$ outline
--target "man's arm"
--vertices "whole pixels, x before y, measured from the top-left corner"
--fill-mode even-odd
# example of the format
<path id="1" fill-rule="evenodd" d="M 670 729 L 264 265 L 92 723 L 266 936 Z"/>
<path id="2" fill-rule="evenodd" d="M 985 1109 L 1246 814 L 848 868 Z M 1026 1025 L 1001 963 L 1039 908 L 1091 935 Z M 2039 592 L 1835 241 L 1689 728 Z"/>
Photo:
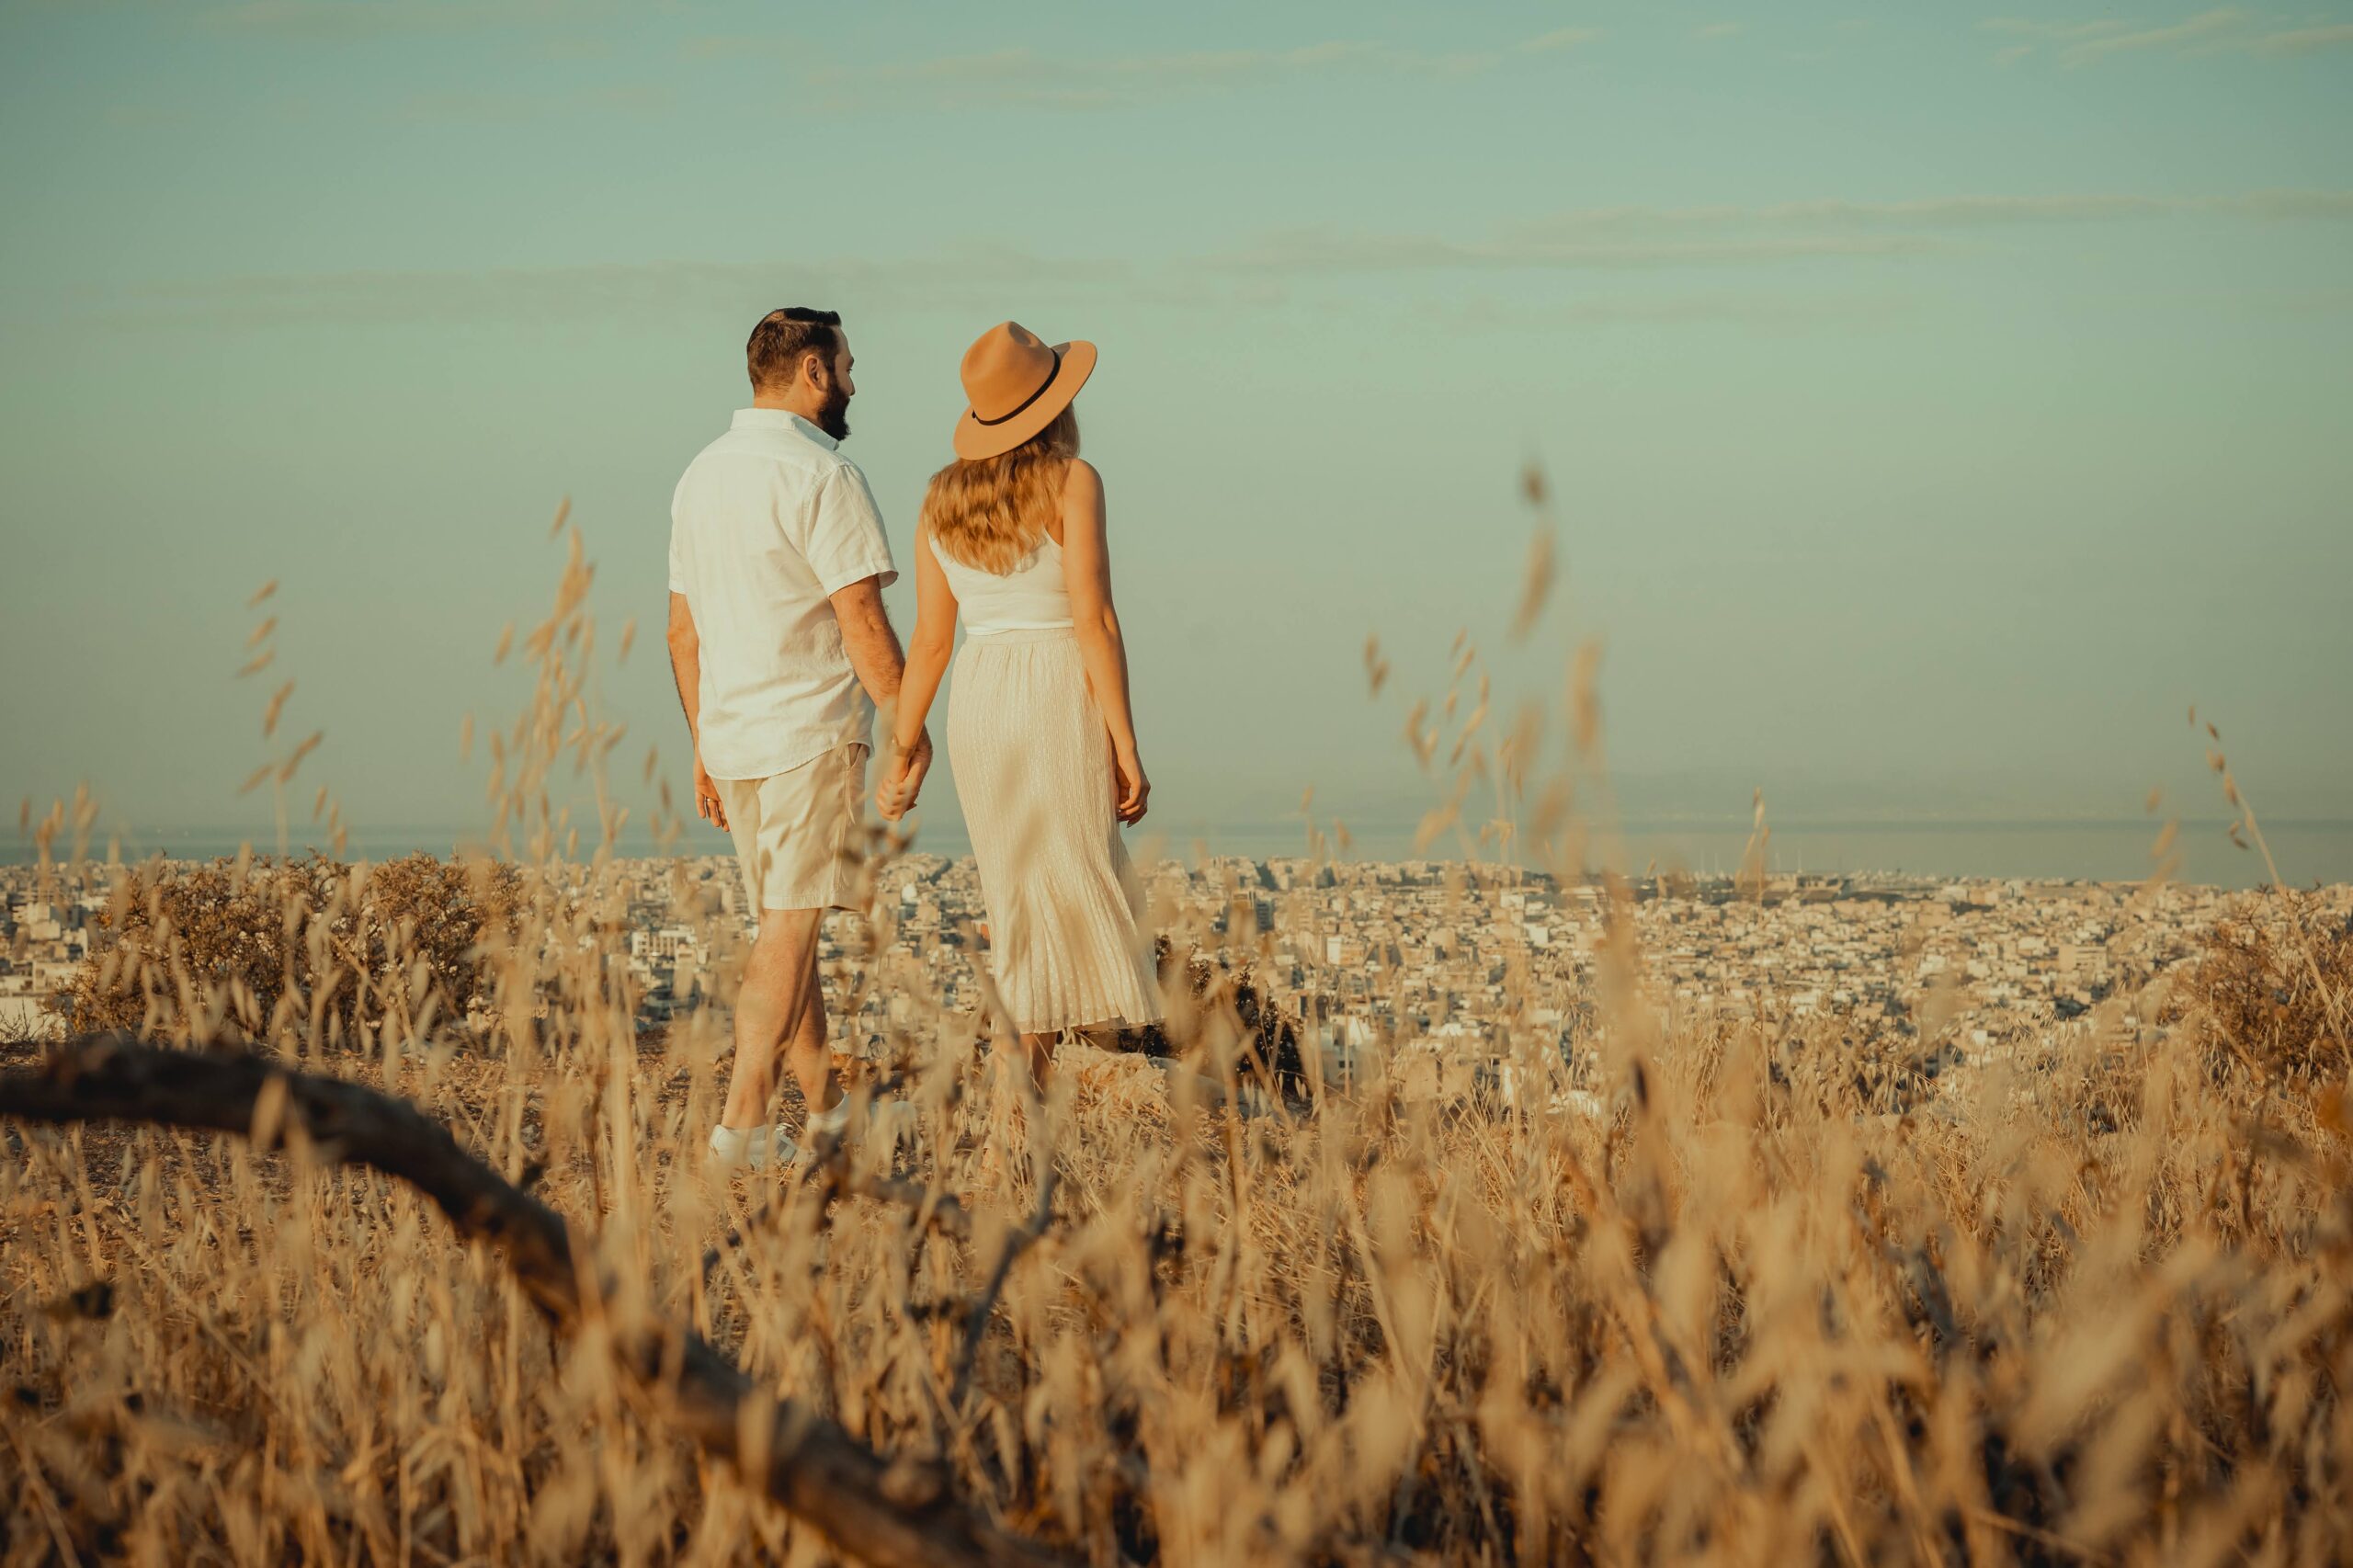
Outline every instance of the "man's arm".
<path id="1" fill-rule="evenodd" d="M 881 598 L 878 578 L 868 577 L 847 585 L 829 596 L 844 637 L 845 652 L 867 693 L 879 708 L 895 699 L 904 675 L 904 654 Z"/>
<path id="2" fill-rule="evenodd" d="M 905 672 L 905 656 L 881 599 L 880 579 L 869 576 L 848 585 L 829 596 L 843 634 L 845 651 L 863 687 L 879 709 L 889 710 L 897 699 Z M 892 777 L 909 772 L 917 785 L 929 762 L 931 746 L 926 732 L 907 752 L 904 770 L 894 756 Z"/>
<path id="3" fill-rule="evenodd" d="M 669 597 L 669 613 L 666 638 L 675 680 L 688 725 L 695 757 L 694 785 L 698 814 L 723 831 L 728 828 L 723 805 L 701 761 L 699 749 L 699 637 L 687 596 L 673 590 Z"/>

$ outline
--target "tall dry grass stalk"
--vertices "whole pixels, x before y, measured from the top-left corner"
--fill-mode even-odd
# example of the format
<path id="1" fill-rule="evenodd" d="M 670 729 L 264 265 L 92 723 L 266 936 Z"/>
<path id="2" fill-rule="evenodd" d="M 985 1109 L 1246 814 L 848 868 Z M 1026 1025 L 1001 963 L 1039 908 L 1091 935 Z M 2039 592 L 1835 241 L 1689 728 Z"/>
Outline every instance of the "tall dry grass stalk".
<path id="1" fill-rule="evenodd" d="M 1512 965 L 1501 1097 L 1453 1076 L 1418 1096 L 1376 1055 L 1341 1089 L 1228 1113 L 1240 1020 L 1215 996 L 1169 1028 L 1200 1074 L 1163 1078 L 1131 1060 L 1075 1061 L 1035 1106 L 972 1043 L 988 1020 L 946 1015 L 884 962 L 892 906 L 853 923 L 828 980 L 840 1017 L 880 985 L 905 1000 L 867 1076 L 915 1108 L 912 1125 L 861 1144 L 846 1180 L 710 1179 L 693 1156 L 717 1109 L 727 1036 L 718 1008 L 641 1034 L 609 853 L 624 817 L 601 782 L 620 731 L 596 716 L 587 571 L 574 534 L 554 611 L 522 644 L 536 666 L 529 710 L 491 738 L 497 836 L 513 852 L 514 918 L 482 926 L 472 994 L 455 995 L 423 932 L 395 920 L 354 943 L 366 874 L 323 885 L 231 867 L 241 897 L 278 898 L 279 985 L 265 1008 L 248 978 L 193 971 L 150 878 L 148 939 L 105 977 L 166 1039 L 243 1031 L 290 1062 L 408 1096 L 581 1229 L 613 1294 L 583 1346 L 560 1355 L 493 1256 L 456 1243 L 416 1195 L 380 1178 L 185 1134 L 10 1131 L 0 1174 L 0 1562 L 819 1562 L 825 1547 L 640 1409 L 597 1339 L 659 1316 L 691 1323 L 768 1386 L 826 1414 L 879 1452 L 938 1459 L 961 1495 L 1007 1528 L 1097 1562 L 2341 1562 L 2353 1540 L 2353 1196 L 2341 1085 L 2247 1072 L 2230 1049 L 2234 1015 L 2178 986 L 2120 996 L 2011 1070 L 1932 1098 L 1849 1019 L 1712 1021 L 1655 1011 L 1621 902 L 1593 994 L 1552 994 Z M 1409 744 L 1444 782 L 1426 835 L 1571 868 L 1610 855 L 1594 648 L 1573 662 L 1561 769 L 1546 772 L 1543 712 L 1492 720 L 1481 657 L 1465 638 L 1447 693 L 1411 710 Z M 593 804 L 585 821 L 562 805 L 568 768 Z M 680 908 L 718 928 L 682 875 Z M 878 876 L 902 846 L 876 835 Z"/>

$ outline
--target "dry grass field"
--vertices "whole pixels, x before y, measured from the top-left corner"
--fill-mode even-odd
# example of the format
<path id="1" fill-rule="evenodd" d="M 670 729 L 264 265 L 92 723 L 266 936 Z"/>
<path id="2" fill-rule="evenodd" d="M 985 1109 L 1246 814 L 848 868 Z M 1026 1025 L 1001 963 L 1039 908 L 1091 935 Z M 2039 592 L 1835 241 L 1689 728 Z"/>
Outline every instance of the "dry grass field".
<path id="1" fill-rule="evenodd" d="M 157 1039 L 247 1040 L 277 1061 L 410 1099 L 570 1225 L 583 1305 L 562 1336 L 494 1246 L 462 1240 L 418 1191 L 299 1135 L 263 1153 L 245 1136 L 8 1123 L 0 1164 L 0 1560 L 7 1562 L 628 1562 L 835 1560 L 839 1550 L 745 1482 L 633 1349 L 689 1324 L 762 1388 L 886 1460 L 913 1508 L 945 1497 L 1040 1552 L 1085 1562 L 2331 1563 L 2353 1552 L 2353 1167 L 2346 1112 L 2346 945 L 2271 894 L 2239 940 L 2182 981 L 2104 1006 L 2040 1056 L 1930 1098 L 1903 1092 L 1902 1042 L 1859 1040 L 1833 1021 L 1668 1025 L 1635 983 L 1641 959 L 1620 921 L 1595 995 L 1514 1001 L 1534 1010 L 1583 1003 L 1597 1115 L 1562 1094 L 1568 1071 L 1547 1033 L 1514 1019 L 1512 1094 L 1406 1097 L 1373 1064 L 1348 1090 L 1226 1108 L 1236 1029 L 1215 991 L 1174 1024 L 1196 1075 L 1074 1051 L 1043 1105 L 983 1047 L 990 1022 L 918 1008 L 862 1071 L 912 1108 L 799 1176 L 712 1179 L 696 1158 L 723 1083 L 724 1012 L 641 1037 L 593 849 L 541 804 L 575 767 L 592 784 L 615 740 L 587 701 L 586 568 L 525 647 L 539 661 L 539 698 L 494 748 L 517 866 L 496 911 L 454 945 L 358 881 L 222 869 L 267 949 L 250 975 L 189 963 L 164 917 L 116 954 L 97 992 L 130 1000 Z M 1566 801 L 1537 775 L 1530 720 L 1484 729 L 1471 657 L 1432 709 L 1466 785 L 1495 791 L 1534 839 L 1582 854 Z M 1573 769 L 1598 754 L 1581 695 L 1561 748 Z M 854 947 L 834 980 L 850 995 L 877 982 Z M 267 1145 L 288 1118 L 263 1094 L 253 1129 Z M 10 1047 L 17 1089 L 37 1078 L 38 1048 Z"/>

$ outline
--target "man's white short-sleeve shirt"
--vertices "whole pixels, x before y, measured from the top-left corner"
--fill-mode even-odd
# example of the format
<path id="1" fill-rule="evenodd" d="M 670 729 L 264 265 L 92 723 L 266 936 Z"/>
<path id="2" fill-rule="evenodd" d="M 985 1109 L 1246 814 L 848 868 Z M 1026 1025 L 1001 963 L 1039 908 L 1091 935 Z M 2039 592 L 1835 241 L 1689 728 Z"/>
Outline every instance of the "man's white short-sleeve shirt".
<path id="1" fill-rule="evenodd" d="M 830 595 L 869 576 L 887 585 L 897 576 L 881 517 L 864 475 L 816 426 L 783 410 L 745 409 L 735 413 L 731 429 L 693 459 L 673 494 L 669 588 L 687 597 L 699 642 L 699 750 L 704 767 L 714 778 L 757 779 L 786 772 L 844 743 L 870 742 L 872 709 L 846 654 Z"/>

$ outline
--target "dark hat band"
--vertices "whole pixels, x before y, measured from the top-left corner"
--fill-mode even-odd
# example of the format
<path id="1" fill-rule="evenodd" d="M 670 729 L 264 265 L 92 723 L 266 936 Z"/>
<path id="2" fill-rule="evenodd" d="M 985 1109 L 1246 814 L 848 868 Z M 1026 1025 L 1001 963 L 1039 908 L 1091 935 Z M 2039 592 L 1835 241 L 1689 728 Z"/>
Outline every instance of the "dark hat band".
<path id="1" fill-rule="evenodd" d="M 1053 358 L 1053 365 L 1044 381 L 1027 398 L 1006 415 L 991 418 L 983 418 L 974 410 L 972 416 L 975 423 L 984 426 L 999 426 L 1017 418 L 1046 393 L 1058 376 L 1063 358 L 1057 349 L 1049 349 Z"/>

